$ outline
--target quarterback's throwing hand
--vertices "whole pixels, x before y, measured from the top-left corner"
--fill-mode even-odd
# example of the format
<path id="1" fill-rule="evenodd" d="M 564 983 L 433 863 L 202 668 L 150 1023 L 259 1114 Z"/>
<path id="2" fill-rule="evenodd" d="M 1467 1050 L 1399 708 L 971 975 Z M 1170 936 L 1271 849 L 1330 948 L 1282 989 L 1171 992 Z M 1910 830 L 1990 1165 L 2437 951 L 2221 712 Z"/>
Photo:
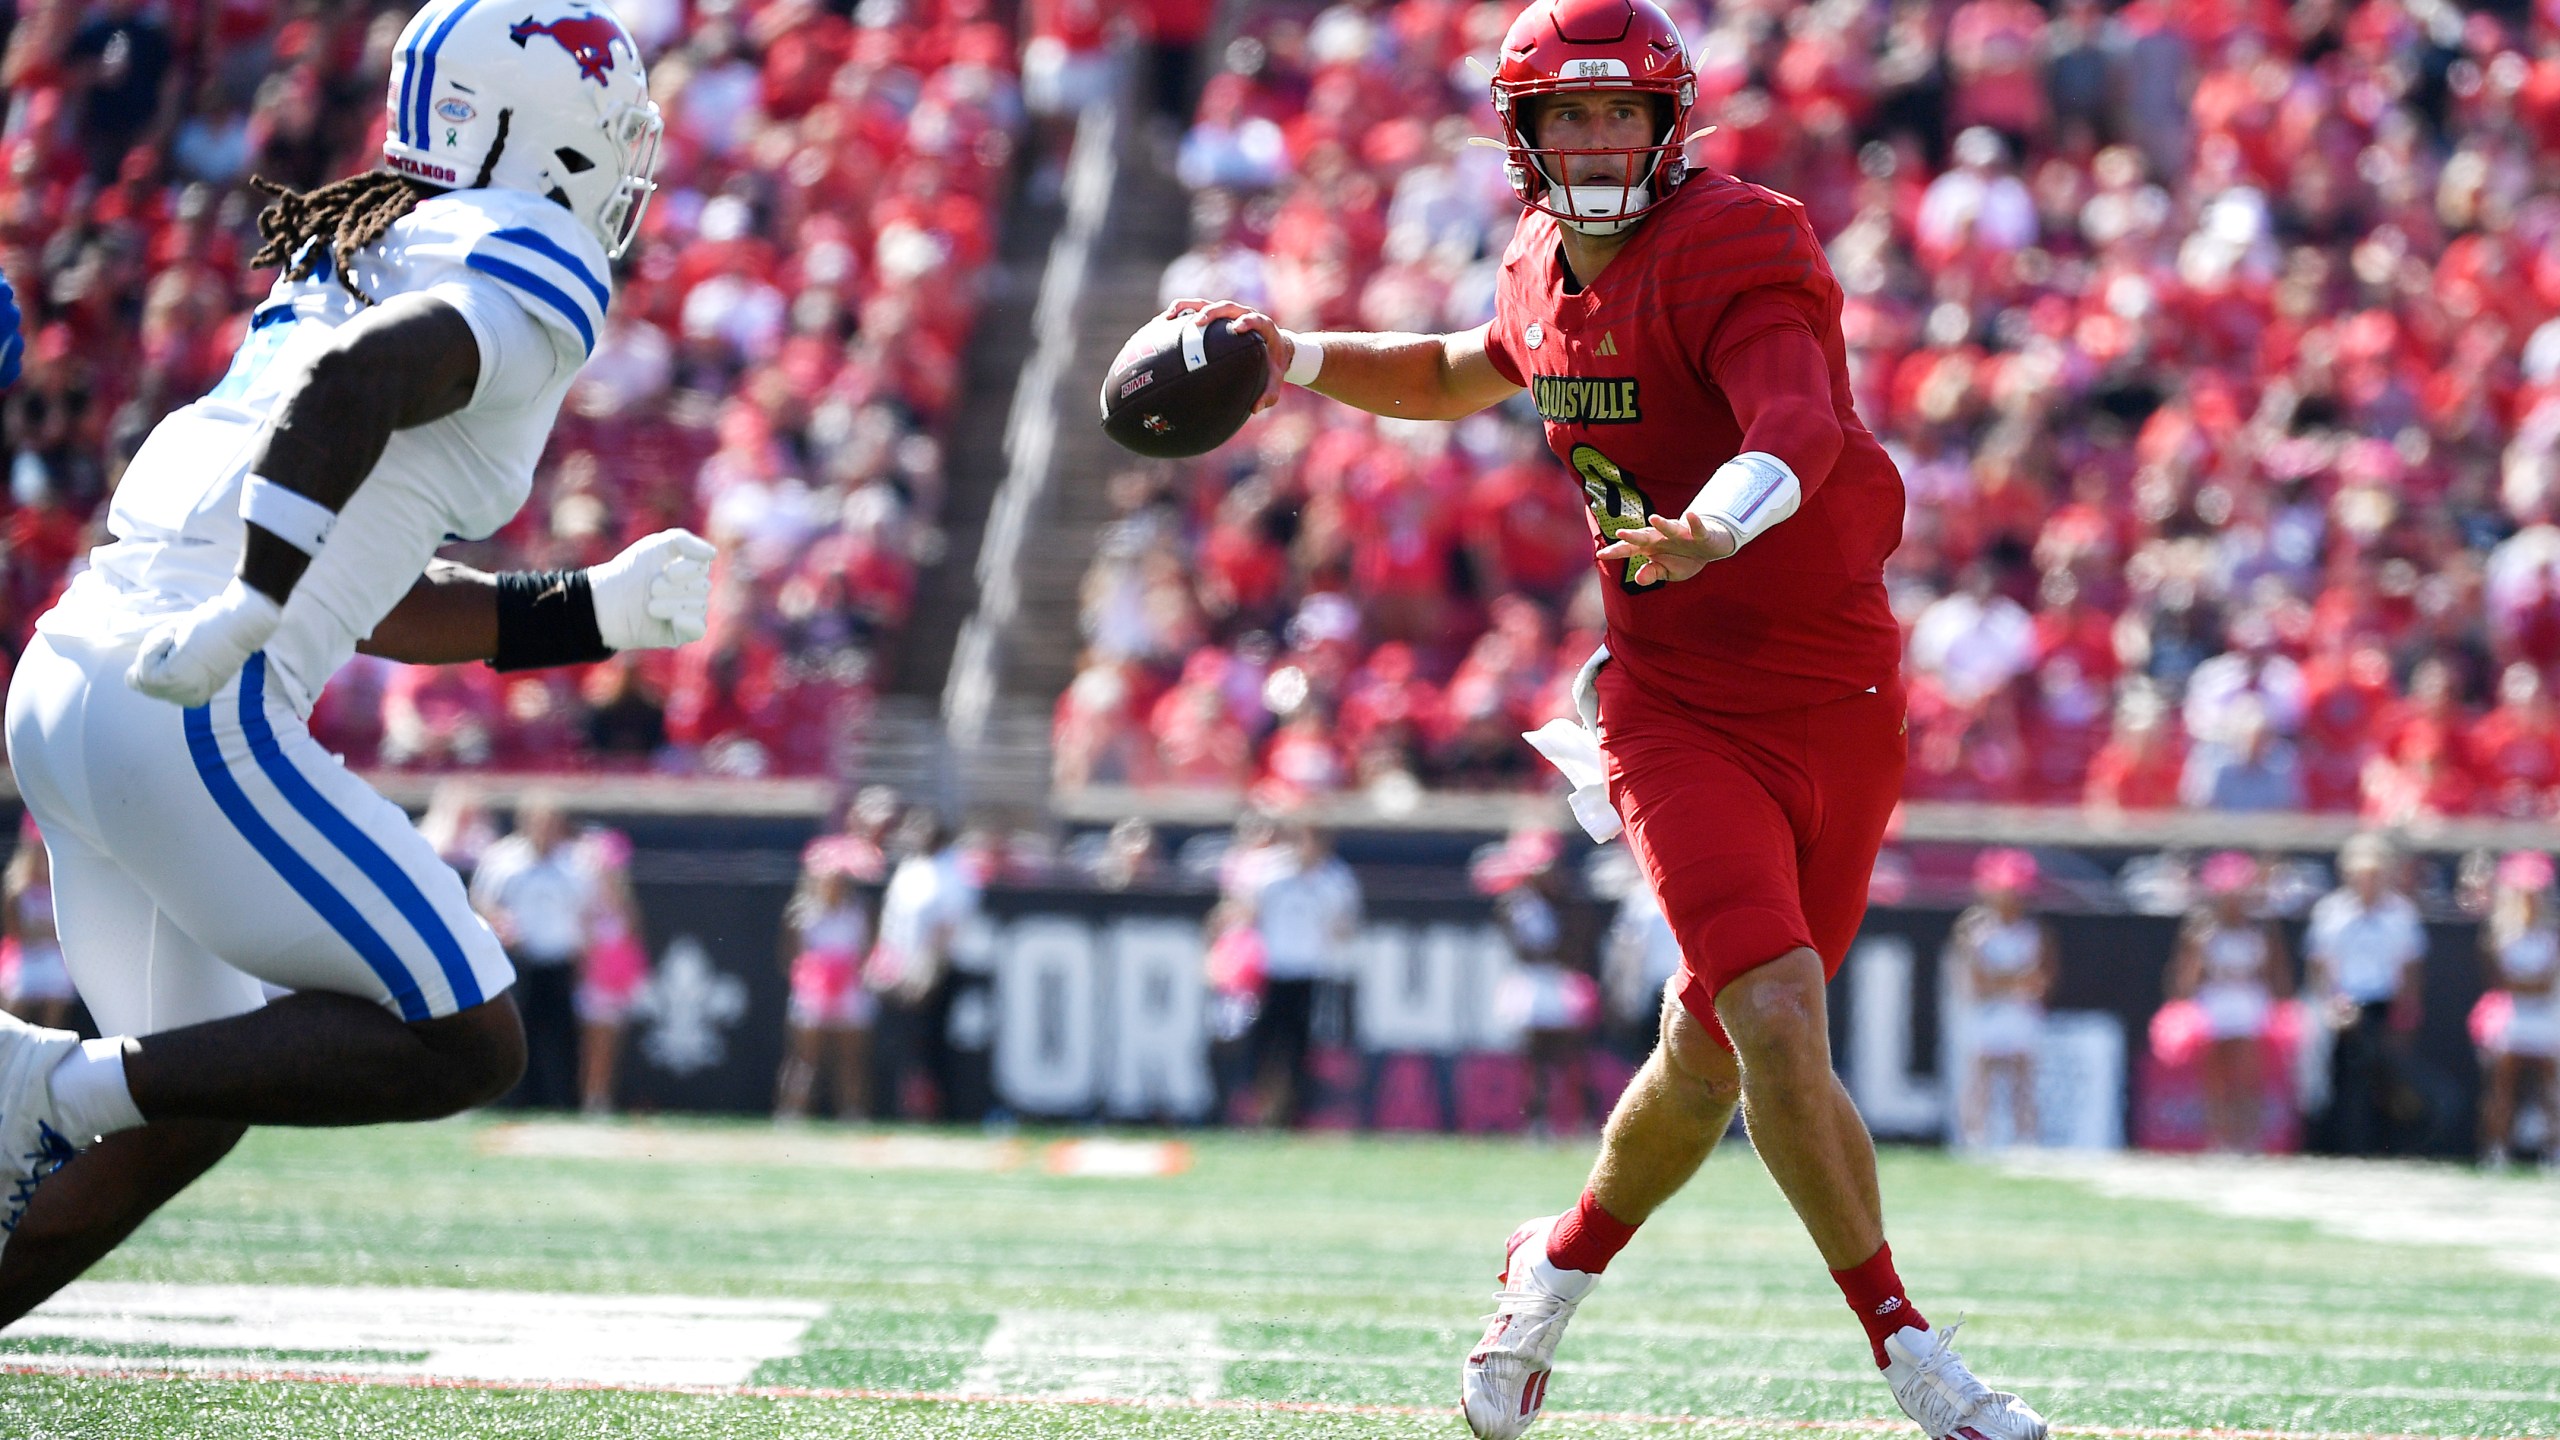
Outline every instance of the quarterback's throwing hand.
<path id="1" fill-rule="evenodd" d="M 1272 366 L 1272 378 L 1253 410 L 1256 414 L 1278 403 L 1285 377 L 1297 355 L 1294 339 L 1270 317 L 1238 302 L 1182 298 L 1171 303 L 1159 318 L 1176 320 L 1196 315 L 1202 324 L 1224 319 L 1234 331 L 1255 333 L 1264 339 Z"/>
<path id="2" fill-rule="evenodd" d="M 1649 515 L 1645 524 L 1618 530 L 1610 543 L 1597 551 L 1597 557 L 1604 560 L 1635 558 L 1640 562 L 1631 579 L 1638 584 L 1688 580 L 1704 569 L 1706 565 L 1733 555 L 1738 547 L 1733 532 L 1720 521 L 1690 514 L 1675 518 Z"/>
<path id="3" fill-rule="evenodd" d="M 717 552 L 711 543 L 683 529 L 668 529 L 646 537 L 588 572 L 601 640 L 616 651 L 680 646 L 702 638 L 707 632 L 707 613 L 711 589 L 711 564 Z"/>
<path id="4" fill-rule="evenodd" d="M 234 578 L 221 593 L 151 631 L 125 675 L 129 686 L 146 695 L 188 708 L 205 705 L 274 634 L 283 613 L 274 600 Z"/>

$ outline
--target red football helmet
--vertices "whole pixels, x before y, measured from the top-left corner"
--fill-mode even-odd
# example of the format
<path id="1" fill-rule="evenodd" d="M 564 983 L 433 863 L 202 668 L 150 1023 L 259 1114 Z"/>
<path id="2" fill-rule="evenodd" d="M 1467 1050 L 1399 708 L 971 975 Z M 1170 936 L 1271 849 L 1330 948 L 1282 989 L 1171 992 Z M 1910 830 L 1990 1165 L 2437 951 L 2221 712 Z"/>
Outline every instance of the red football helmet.
<path id="1" fill-rule="evenodd" d="M 1493 103 L 1503 128 L 1509 182 L 1524 204 L 1588 234 L 1609 234 L 1624 230 L 1686 180 L 1685 131 L 1696 97 L 1695 73 L 1676 25 L 1654 0 L 1533 0 L 1507 31 L 1491 85 Z M 1664 97 L 1663 125 L 1653 144 L 1633 151 L 1540 149 L 1521 124 L 1524 100 L 1564 91 L 1634 91 Z M 1621 185 L 1563 185 L 1565 156 L 1597 154 L 1629 157 L 1628 180 Z"/>

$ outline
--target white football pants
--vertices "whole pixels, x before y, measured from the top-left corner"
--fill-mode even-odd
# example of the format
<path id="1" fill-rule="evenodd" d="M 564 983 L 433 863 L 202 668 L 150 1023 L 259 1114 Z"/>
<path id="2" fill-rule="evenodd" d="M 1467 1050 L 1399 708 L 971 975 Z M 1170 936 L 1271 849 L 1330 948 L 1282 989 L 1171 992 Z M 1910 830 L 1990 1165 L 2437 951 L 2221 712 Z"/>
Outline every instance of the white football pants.
<path id="1" fill-rule="evenodd" d="M 130 690 L 122 677 L 138 646 L 37 634 L 19 663 L 6 700 L 7 743 L 20 790 L 50 849 L 60 938 L 70 975 L 104 1034 L 144 1034 L 244 1013 L 264 1003 L 261 984 L 363 996 L 410 1022 L 450 1015 L 502 993 L 515 976 L 495 937 L 469 906 L 462 884 L 397 808 L 321 748 L 289 705 L 271 690 L 260 654 L 208 706 L 185 710 Z"/>

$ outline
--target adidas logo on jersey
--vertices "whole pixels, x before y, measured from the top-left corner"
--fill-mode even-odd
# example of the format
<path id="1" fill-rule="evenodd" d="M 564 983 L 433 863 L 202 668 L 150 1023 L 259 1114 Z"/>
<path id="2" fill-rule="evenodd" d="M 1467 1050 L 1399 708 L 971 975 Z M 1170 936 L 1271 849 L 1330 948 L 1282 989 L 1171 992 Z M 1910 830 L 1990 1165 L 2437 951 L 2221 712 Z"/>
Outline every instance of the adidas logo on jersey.
<path id="1" fill-rule="evenodd" d="M 1596 352 L 1597 356 L 1614 357 L 1618 355 L 1619 351 L 1615 344 L 1613 333 L 1604 331 L 1603 339 Z"/>

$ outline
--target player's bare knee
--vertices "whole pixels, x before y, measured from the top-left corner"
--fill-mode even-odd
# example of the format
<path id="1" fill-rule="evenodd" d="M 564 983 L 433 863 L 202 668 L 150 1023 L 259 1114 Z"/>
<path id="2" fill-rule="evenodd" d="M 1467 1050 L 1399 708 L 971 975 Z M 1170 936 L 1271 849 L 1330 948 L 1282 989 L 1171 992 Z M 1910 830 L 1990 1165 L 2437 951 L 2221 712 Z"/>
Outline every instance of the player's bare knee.
<path id="1" fill-rule="evenodd" d="M 1828 1024 L 1821 963 L 1812 950 L 1799 948 L 1732 981 L 1717 998 L 1718 1015 L 1739 1051 L 1744 1067 L 1789 1069 L 1817 1065 L 1828 1068 Z"/>
<path id="2" fill-rule="evenodd" d="M 527 1061 L 523 1029 L 511 994 L 502 994 L 479 1005 L 442 1019 L 419 1022 L 411 1027 L 443 1063 L 436 1068 L 431 1113 L 440 1116 L 491 1103 L 511 1090 L 522 1076 Z"/>
<path id="3" fill-rule="evenodd" d="M 1698 1105 L 1727 1106 L 1738 1101 L 1741 1085 L 1740 1067 L 1734 1053 L 1716 1039 L 1676 996 L 1665 997 L 1659 1050 L 1664 1075 Z"/>

